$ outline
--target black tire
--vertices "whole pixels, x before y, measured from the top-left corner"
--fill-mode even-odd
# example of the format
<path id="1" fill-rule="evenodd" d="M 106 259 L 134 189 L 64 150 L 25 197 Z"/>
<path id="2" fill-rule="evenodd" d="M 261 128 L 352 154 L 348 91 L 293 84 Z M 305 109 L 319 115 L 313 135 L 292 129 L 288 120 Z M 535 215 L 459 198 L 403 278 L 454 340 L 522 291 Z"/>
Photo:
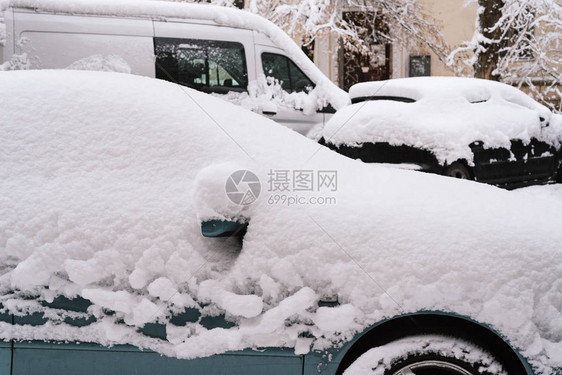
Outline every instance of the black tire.
<path id="1" fill-rule="evenodd" d="M 411 336 L 393 341 L 385 345 L 370 350 L 357 359 L 344 373 L 344 375 L 373 374 L 398 375 L 506 375 L 502 365 L 492 354 L 468 341 L 441 335 L 425 335 Z"/>
<path id="2" fill-rule="evenodd" d="M 443 175 L 456 178 L 463 179 L 471 180 L 474 178 L 473 177 L 467 166 L 460 162 L 456 162 L 449 165 L 444 169 Z"/>
<path id="3" fill-rule="evenodd" d="M 558 169 L 556 178 L 556 182 L 558 183 L 562 183 L 562 161 L 561 161 L 559 166 Z"/>

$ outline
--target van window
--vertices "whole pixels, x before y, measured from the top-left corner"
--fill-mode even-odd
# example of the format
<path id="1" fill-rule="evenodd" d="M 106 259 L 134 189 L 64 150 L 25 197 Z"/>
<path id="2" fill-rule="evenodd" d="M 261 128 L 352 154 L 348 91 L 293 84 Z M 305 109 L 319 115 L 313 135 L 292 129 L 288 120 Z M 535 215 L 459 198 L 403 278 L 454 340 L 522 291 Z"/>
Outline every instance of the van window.
<path id="1" fill-rule="evenodd" d="M 285 56 L 279 54 L 269 53 L 262 53 L 262 66 L 266 77 L 271 77 L 277 79 L 280 83 L 283 89 L 288 92 L 307 92 L 314 88 L 314 84 L 298 67 L 294 62 Z"/>
<path id="2" fill-rule="evenodd" d="M 247 90 L 248 78 L 244 48 L 241 43 L 233 42 L 187 39 L 167 38 L 155 38 L 156 72 L 156 78 L 167 80 L 205 92 L 226 93 L 230 91 L 243 91 Z"/>

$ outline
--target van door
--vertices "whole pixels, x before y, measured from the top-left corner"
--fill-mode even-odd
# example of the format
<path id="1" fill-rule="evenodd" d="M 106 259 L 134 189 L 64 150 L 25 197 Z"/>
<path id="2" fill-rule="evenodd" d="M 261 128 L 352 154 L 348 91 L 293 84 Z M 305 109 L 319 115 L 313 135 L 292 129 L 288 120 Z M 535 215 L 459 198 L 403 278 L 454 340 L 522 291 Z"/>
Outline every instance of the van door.
<path id="1" fill-rule="evenodd" d="M 89 16 L 82 16 L 66 14 L 39 13 L 28 9 L 14 9 L 15 39 L 16 47 L 15 54 L 26 54 L 30 69 L 63 69 L 71 66 L 77 69 L 126 71 L 131 73 L 150 77 L 154 77 L 152 37 L 153 32 L 151 19 L 129 19 L 113 17 Z M 101 66 L 104 58 L 109 60 L 107 69 Z"/>
<path id="2" fill-rule="evenodd" d="M 275 47 L 263 45 L 256 45 L 256 63 L 259 73 L 274 80 L 278 81 L 284 91 L 289 94 L 296 93 L 306 93 L 314 88 L 315 84 L 281 49 Z M 267 108 L 260 108 L 261 113 L 282 124 L 302 134 L 306 134 L 310 129 L 324 120 L 324 113 L 313 109 L 311 114 L 308 110 L 307 113 L 301 108 L 295 108 L 297 103 L 286 103 L 285 105 L 277 103 Z"/>

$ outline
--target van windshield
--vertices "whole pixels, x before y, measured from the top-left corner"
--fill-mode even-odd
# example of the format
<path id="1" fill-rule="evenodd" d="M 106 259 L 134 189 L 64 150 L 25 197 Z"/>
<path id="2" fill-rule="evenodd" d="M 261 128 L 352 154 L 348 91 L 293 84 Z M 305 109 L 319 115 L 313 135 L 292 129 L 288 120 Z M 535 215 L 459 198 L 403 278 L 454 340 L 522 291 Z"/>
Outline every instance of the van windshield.
<path id="1" fill-rule="evenodd" d="M 220 41 L 170 38 L 155 38 L 156 72 L 156 78 L 167 80 L 205 92 L 225 93 L 231 91 L 246 91 L 248 83 L 248 76 L 244 48 L 241 43 Z"/>

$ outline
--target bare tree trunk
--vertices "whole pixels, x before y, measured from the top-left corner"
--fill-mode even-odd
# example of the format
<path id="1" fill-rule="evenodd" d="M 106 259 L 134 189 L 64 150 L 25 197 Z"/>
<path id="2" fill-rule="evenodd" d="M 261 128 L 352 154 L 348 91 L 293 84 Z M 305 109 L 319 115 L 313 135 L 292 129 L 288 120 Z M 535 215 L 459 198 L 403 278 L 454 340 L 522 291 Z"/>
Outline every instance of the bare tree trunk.
<path id="1" fill-rule="evenodd" d="M 504 5 L 503 0 L 478 0 L 479 5 L 484 8 L 483 12 L 479 17 L 481 31 L 483 36 L 491 41 L 491 43 L 484 42 L 485 51 L 481 51 L 478 55 L 478 59 L 475 68 L 475 77 L 498 81 L 500 76 L 491 74 L 497 67 L 500 56 L 501 43 L 498 42 L 501 37 L 502 31 L 499 27 L 493 29 L 500 19 L 502 6 Z"/>

